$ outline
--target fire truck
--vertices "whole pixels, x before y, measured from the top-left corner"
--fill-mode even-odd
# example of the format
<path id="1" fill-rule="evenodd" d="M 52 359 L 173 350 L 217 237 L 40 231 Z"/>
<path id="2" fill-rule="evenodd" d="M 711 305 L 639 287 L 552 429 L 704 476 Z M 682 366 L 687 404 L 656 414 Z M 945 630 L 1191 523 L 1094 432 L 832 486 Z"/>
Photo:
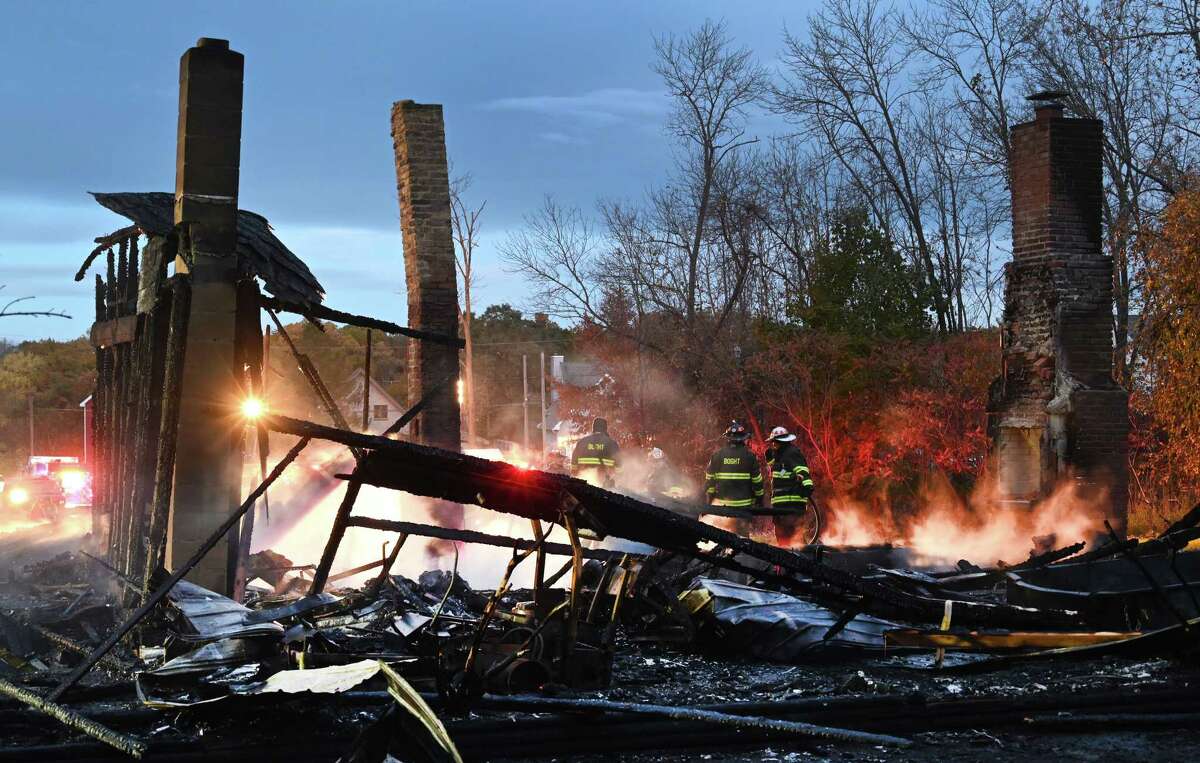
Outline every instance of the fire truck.
<path id="1" fill-rule="evenodd" d="M 56 522 L 62 519 L 67 508 L 90 504 L 90 479 L 86 471 L 80 466 L 78 458 L 66 456 L 32 456 L 24 472 L 7 480 L 0 479 L 0 509 L 6 517 L 18 517 L 26 519 Z"/>
<path id="2" fill-rule="evenodd" d="M 66 495 L 61 484 L 51 476 L 26 473 L 5 481 L 3 490 L 0 494 L 0 506 L 3 510 L 4 518 L 17 518 L 57 522 L 62 518 L 66 508 Z"/>

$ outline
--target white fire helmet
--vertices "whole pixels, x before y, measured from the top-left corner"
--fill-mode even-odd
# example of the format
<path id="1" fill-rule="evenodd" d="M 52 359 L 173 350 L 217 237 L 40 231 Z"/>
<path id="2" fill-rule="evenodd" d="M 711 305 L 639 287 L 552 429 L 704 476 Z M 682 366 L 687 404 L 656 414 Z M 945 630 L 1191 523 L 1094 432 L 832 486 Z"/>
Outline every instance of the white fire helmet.
<path id="1" fill-rule="evenodd" d="M 784 427 L 778 426 L 773 429 L 770 434 L 769 439 L 778 442 L 790 442 L 795 440 L 796 436 L 792 434 Z"/>
<path id="2" fill-rule="evenodd" d="M 649 455 L 650 459 L 657 461 L 664 459 L 664 453 L 659 447 L 655 447 L 650 450 Z"/>

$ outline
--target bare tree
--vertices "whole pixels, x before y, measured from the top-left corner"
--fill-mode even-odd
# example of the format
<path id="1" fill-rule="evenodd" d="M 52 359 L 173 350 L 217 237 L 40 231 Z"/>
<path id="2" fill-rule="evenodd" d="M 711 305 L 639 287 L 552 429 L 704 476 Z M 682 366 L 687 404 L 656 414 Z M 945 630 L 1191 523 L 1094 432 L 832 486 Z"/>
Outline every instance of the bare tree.
<path id="1" fill-rule="evenodd" d="M 1046 6 L 1031 7 L 1018 0 L 932 0 L 929 5 L 912 11 L 904 21 L 904 30 L 909 44 L 921 57 L 918 82 L 929 88 L 949 90 L 959 111 L 964 115 L 974 140 L 964 141 L 968 161 L 1003 178 L 1007 177 L 1010 155 L 1010 132 L 1014 114 L 1019 108 L 1023 75 L 1036 39 L 1046 19 Z"/>
<path id="2" fill-rule="evenodd" d="M 926 229 L 924 197 L 921 181 L 927 155 L 920 143 L 920 114 L 923 92 L 913 78 L 913 51 L 903 38 L 901 18 L 896 10 L 882 6 L 879 0 L 832 0 L 810 19 L 808 39 L 785 34 L 784 75 L 774 90 L 774 106 L 799 124 L 804 137 L 823 143 L 879 222 L 898 241 L 905 243 L 931 288 L 938 327 L 943 331 L 956 329 L 956 315 L 949 294 L 954 285 L 939 268 Z"/>
<path id="3" fill-rule="evenodd" d="M 502 249 L 511 266 L 534 283 L 537 304 L 548 312 L 566 318 L 587 320 L 633 340 L 683 368 L 693 384 L 699 381 L 700 362 L 728 323 L 752 279 L 749 274 L 758 252 L 748 229 L 755 224 L 743 150 L 758 140 L 748 135 L 748 114 L 767 92 L 767 77 L 745 48 L 735 48 L 722 25 L 708 21 L 689 35 L 656 39 L 654 70 L 661 76 L 673 105 L 666 128 L 677 141 L 676 166 L 667 183 L 650 191 L 639 203 L 609 201 L 599 205 L 606 231 L 600 235 L 578 209 L 563 208 L 548 197 L 541 208 L 526 218 L 526 228 L 509 236 Z M 633 326 L 618 326 L 603 313 L 606 298 L 616 296 L 634 312 Z M 670 341 L 657 340 L 642 327 L 652 315 L 657 329 L 670 333 Z"/>
<path id="4" fill-rule="evenodd" d="M 464 340 L 463 367 L 463 388 L 464 406 L 466 410 L 467 441 L 473 445 L 476 441 L 476 426 L 474 360 L 472 333 L 472 291 L 477 282 L 473 259 L 479 243 L 480 219 L 486 205 L 486 200 L 475 206 L 468 206 L 464 198 L 471 185 L 472 179 L 469 173 L 456 177 L 451 184 L 450 191 L 453 237 L 456 247 L 456 265 L 461 279 L 463 299 L 459 310 Z"/>
<path id="5" fill-rule="evenodd" d="M 685 146 L 678 167 L 682 188 L 672 187 L 653 196 L 651 205 L 661 226 L 646 242 L 655 249 L 663 243 L 661 251 L 672 264 L 682 265 L 687 277 L 682 283 L 685 341 L 689 353 L 697 349 L 697 315 L 700 305 L 702 257 L 720 172 L 733 153 L 755 140 L 746 136 L 746 111 L 765 96 L 768 84 L 764 70 L 753 61 L 749 49 L 734 48 L 722 24 L 706 21 L 698 30 L 681 38 L 667 37 L 656 40 L 655 49 L 658 59 L 654 66 L 675 104 L 667 127 Z"/>
<path id="6" fill-rule="evenodd" d="M 1136 313 L 1140 293 L 1138 253 L 1135 246 L 1139 232 L 1176 190 L 1183 170 L 1191 164 L 1193 130 L 1178 101 L 1180 71 L 1172 65 L 1172 57 L 1163 54 L 1156 38 L 1146 35 L 1149 4 L 1124 0 L 1102 0 L 1096 9 L 1081 0 L 1060 0 L 1053 20 L 1040 34 L 1031 60 L 1032 77 L 1038 86 L 1067 91 L 1067 105 L 1078 115 L 1102 121 L 1106 129 L 1103 156 L 1105 187 L 1103 214 L 1106 246 L 1114 259 L 1115 333 L 1122 381 L 1129 382 L 1133 359 L 1126 357 L 1131 314 Z"/>
<path id="7" fill-rule="evenodd" d="M 12 310 L 14 306 L 27 301 L 35 299 L 35 296 L 26 296 L 13 299 L 9 301 L 2 307 L 0 307 L 0 317 L 15 317 L 19 316 L 32 317 L 59 317 L 71 319 L 71 316 L 60 310 L 55 309 L 30 311 L 31 310 Z M 0 284 L 0 291 L 7 287 Z"/>

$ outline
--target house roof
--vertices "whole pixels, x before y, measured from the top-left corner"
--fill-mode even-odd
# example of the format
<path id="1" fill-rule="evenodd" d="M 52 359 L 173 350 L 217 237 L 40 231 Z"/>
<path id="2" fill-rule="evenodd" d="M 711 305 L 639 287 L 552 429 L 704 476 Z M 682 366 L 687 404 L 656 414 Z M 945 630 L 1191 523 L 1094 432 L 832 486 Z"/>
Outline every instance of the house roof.
<path id="1" fill-rule="evenodd" d="M 373 392 L 371 399 L 380 399 L 388 405 L 397 409 L 403 410 L 406 407 L 401 404 L 392 396 L 387 391 L 379 382 L 372 377 L 370 380 L 370 385 Z M 364 373 L 363 369 L 358 368 L 351 372 L 350 380 L 353 384 L 350 393 L 345 397 L 349 398 L 354 397 Z"/>
<path id="2" fill-rule="evenodd" d="M 247 210 L 239 209 L 237 223 L 237 252 L 241 264 L 262 280 L 268 292 L 280 299 L 307 307 L 322 303 L 325 290 L 303 261 L 288 249 L 274 234 L 266 218 Z M 151 192 L 93 193 L 93 197 L 101 205 L 130 220 L 148 235 L 166 236 L 174 230 L 174 195 L 169 193 Z"/>

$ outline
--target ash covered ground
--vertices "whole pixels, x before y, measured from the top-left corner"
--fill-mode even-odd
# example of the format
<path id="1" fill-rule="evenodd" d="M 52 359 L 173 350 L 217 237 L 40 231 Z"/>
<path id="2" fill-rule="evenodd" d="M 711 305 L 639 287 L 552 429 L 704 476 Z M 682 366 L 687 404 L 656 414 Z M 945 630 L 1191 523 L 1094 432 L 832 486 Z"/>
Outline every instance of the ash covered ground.
<path id="1" fill-rule="evenodd" d="M 1200 667 L 1177 657 L 1074 659 L 1022 663 L 977 674 L 967 669 L 979 656 L 949 654 L 939 670 L 930 651 L 792 665 L 745 658 L 700 633 L 692 642 L 676 644 L 617 637 L 610 688 L 589 692 L 550 686 L 549 695 L 562 698 L 604 699 L 669 706 L 728 706 L 733 703 L 769 703 L 790 719 L 905 736 L 914 742 L 907 750 L 797 738 L 750 739 L 726 732 L 719 741 L 683 738 L 672 724 L 617 715 L 531 713 L 482 708 L 460 711 L 432 699 L 434 683 L 413 678 L 413 686 L 423 689 L 468 760 L 622 760 L 639 761 L 878 760 L 1111 759 L 1127 757 L 1191 761 L 1200 738 Z M 160 709 L 146 706 L 128 678 L 102 666 L 88 675 L 68 704 L 77 712 L 151 744 L 146 760 L 336 760 L 345 755 L 358 736 L 393 703 L 379 682 L 369 682 L 337 695 L 231 696 L 210 704 Z M 34 527 L 0 536 L 0 611 L 11 620 L 42 607 L 59 606 L 79 588 L 65 577 L 53 577 L 84 540 L 80 533 L 66 532 L 50 540 Z M 0 700 L 0 760 L 121 760 L 125 756 L 14 701 Z M 0 661 L 4 676 L 41 692 L 51 687 L 80 657 L 67 649 L 49 649 L 35 671 L 15 670 L 12 659 Z M 82 642 L 110 627 L 119 613 L 98 603 L 84 626 L 63 628 Z M 555 753 L 553 739 L 565 734 L 588 752 Z M 527 754 L 532 741 L 546 741 L 546 753 Z"/>

